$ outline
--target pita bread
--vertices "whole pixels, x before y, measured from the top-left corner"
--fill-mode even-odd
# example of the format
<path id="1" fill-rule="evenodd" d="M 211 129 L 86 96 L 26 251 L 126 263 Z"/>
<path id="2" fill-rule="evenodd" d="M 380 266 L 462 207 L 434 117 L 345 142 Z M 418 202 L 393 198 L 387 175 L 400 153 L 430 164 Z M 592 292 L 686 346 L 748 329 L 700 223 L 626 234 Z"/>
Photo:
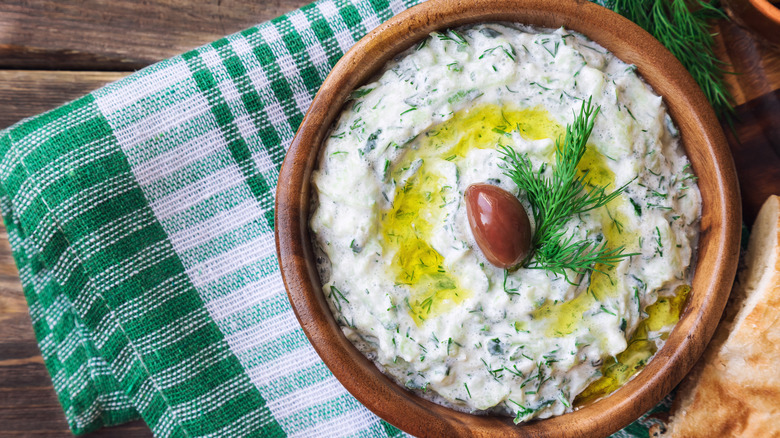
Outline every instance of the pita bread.
<path id="1" fill-rule="evenodd" d="M 704 355 L 680 387 L 664 437 L 780 437 L 780 197 L 772 196 L 765 202 L 753 227 L 745 260 L 745 267 L 733 291 L 725 315 Z"/>

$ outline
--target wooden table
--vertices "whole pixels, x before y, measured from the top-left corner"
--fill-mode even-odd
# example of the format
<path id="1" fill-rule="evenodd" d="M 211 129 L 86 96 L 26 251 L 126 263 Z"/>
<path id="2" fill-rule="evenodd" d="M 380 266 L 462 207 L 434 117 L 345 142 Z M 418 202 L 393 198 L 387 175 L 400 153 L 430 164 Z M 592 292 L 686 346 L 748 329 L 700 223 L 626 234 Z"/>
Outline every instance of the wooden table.
<path id="1" fill-rule="evenodd" d="M 251 26 L 307 4 L 311 0 L 192 0 L 2 0 L 0 12 L 0 130 L 22 119 L 56 107 L 145 66 Z M 71 436 L 35 340 L 17 271 L 12 258 L 5 228 L 0 225 L 0 436 L 38 437 L 66 437 Z M 726 78 L 745 121 L 736 127 L 743 144 L 731 140 L 739 158 L 768 154 L 776 160 L 780 154 L 780 123 L 760 122 L 771 109 L 780 114 L 780 54 L 763 47 L 747 33 L 733 24 L 720 25 L 719 58 L 733 65 L 738 74 Z M 737 160 L 743 187 L 746 216 L 749 220 L 766 191 L 780 192 L 780 179 L 767 184 L 768 177 L 743 170 L 750 160 Z M 152 434 L 142 421 L 99 431 L 88 436 L 148 437 Z M 757 187 L 750 177 L 762 179 L 761 187 Z M 765 146 L 774 142 L 774 149 Z"/>

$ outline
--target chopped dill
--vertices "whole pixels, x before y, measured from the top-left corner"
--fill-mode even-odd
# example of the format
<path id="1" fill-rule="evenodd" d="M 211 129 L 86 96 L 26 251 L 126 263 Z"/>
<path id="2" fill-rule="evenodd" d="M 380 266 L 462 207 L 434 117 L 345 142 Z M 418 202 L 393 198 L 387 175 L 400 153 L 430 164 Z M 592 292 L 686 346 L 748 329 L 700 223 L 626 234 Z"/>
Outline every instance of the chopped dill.
<path id="1" fill-rule="evenodd" d="M 353 100 L 361 98 L 365 96 L 375 89 L 373 88 L 361 88 L 352 92 L 349 97 L 348 100 Z"/>
<path id="2" fill-rule="evenodd" d="M 347 303 L 349 303 L 349 301 L 339 289 L 332 285 L 331 286 L 331 291 L 334 292 L 340 296 L 343 301 Z"/>
<path id="3" fill-rule="evenodd" d="M 672 207 L 660 205 L 661 204 L 649 203 L 646 205 L 650 208 L 653 208 L 665 210 L 672 210 Z"/>
<path id="4" fill-rule="evenodd" d="M 506 293 L 510 295 L 521 295 L 517 292 L 518 288 L 507 288 L 508 270 L 504 268 L 503 288 Z"/>
<path id="5" fill-rule="evenodd" d="M 427 37 L 424 39 L 417 45 L 416 50 L 418 51 L 425 47 L 430 37 Z"/>
<path id="6" fill-rule="evenodd" d="M 607 313 L 614 316 L 618 316 L 616 314 L 608 309 L 603 305 L 601 305 L 600 308 L 603 312 Z"/>
<path id="7" fill-rule="evenodd" d="M 512 365 L 513 369 L 510 369 L 505 366 L 502 369 L 518 377 L 523 377 L 523 374 L 517 369 L 516 365 Z"/>
<path id="8" fill-rule="evenodd" d="M 536 82 L 530 82 L 531 85 L 535 85 L 543 89 L 548 91 L 551 90 L 551 89 L 540 84 Z"/>
<path id="9" fill-rule="evenodd" d="M 452 29 L 448 29 L 441 33 L 437 34 L 439 40 L 446 41 L 450 41 L 454 42 L 459 45 L 468 45 L 468 41 L 458 32 Z"/>
<path id="10" fill-rule="evenodd" d="M 494 51 L 498 50 L 502 51 L 505 55 L 513 61 L 515 61 L 516 52 L 513 46 L 509 45 L 509 49 L 502 45 L 500 45 L 487 49 L 480 55 L 478 59 L 482 59 L 488 54 L 493 54 Z"/>
<path id="11" fill-rule="evenodd" d="M 329 296 L 332 300 L 336 306 L 339 312 L 341 312 L 342 307 L 341 300 L 339 299 L 339 295 L 345 302 L 349 303 L 349 302 L 339 290 L 338 288 L 332 285 L 330 287 L 331 294 L 330 292 Z"/>
<path id="12" fill-rule="evenodd" d="M 633 206 L 637 217 L 641 217 L 642 215 L 642 210 L 640 205 L 634 199 L 629 197 L 629 200 L 630 202 Z"/>
<path id="13" fill-rule="evenodd" d="M 563 390 L 560 391 L 558 398 L 561 402 L 566 408 L 570 408 L 571 406 L 566 397 L 563 393 Z"/>
<path id="14" fill-rule="evenodd" d="M 548 37 L 537 42 L 538 44 L 554 58 L 558 55 L 557 54 L 559 46 L 560 41 L 556 41 L 554 45 L 554 49 L 552 51 L 545 45 L 550 41 Z"/>
<path id="15" fill-rule="evenodd" d="M 663 256 L 663 244 L 661 234 L 658 226 L 655 227 L 656 239 L 656 245 L 657 243 L 656 251 L 662 258 Z"/>
<path id="16" fill-rule="evenodd" d="M 510 137 L 511 135 L 510 133 L 498 127 L 494 127 L 492 130 L 492 132 L 497 133 L 503 135 L 507 137 Z"/>
<path id="17" fill-rule="evenodd" d="M 635 121 L 637 121 L 637 120 L 631 111 L 628 107 L 624 105 L 624 107 L 628 113 L 631 118 Z"/>

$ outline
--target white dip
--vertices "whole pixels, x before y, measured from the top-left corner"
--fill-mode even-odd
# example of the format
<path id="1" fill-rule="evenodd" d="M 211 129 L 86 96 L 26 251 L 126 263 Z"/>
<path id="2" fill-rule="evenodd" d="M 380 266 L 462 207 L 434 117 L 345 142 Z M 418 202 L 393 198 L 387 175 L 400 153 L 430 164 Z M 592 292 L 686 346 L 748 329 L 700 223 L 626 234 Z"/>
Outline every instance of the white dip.
<path id="1" fill-rule="evenodd" d="M 333 129 L 312 179 L 317 199 L 310 223 L 319 252 L 324 292 L 345 335 L 394 380 L 422 395 L 462 411 L 502 413 L 515 416 L 517 422 L 572 411 L 574 398 L 601 375 L 602 363 L 624 351 L 659 296 L 671 297 L 688 280 L 700 212 L 700 194 L 663 101 L 628 66 L 594 42 L 564 29 L 548 31 L 501 24 L 488 24 L 434 34 L 387 65 L 376 81 L 356 90 Z M 631 257 L 584 278 L 578 287 L 543 269 L 502 270 L 488 263 L 476 244 L 467 220 L 463 192 L 471 183 L 492 183 L 518 196 L 534 222 L 526 198 L 503 172 L 499 143 L 528 156 L 535 168 L 554 161 L 554 142 L 590 96 L 600 108 L 581 168 L 588 169 L 593 182 L 616 188 L 628 183 L 627 189 L 609 205 L 572 219 L 569 227 L 574 237 L 607 241 L 610 248 L 624 245 Z M 671 323 L 642 332 L 657 348 L 671 329 Z"/>

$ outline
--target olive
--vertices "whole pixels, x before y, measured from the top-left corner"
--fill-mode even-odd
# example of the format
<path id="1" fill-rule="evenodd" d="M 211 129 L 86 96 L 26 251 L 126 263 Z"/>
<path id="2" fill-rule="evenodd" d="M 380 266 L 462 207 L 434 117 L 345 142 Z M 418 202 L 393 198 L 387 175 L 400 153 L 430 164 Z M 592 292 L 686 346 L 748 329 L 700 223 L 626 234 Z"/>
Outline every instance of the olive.
<path id="1" fill-rule="evenodd" d="M 466 188 L 464 195 L 468 219 L 472 232 L 479 247 L 489 262 L 498 267 L 503 268 L 513 267 L 519 263 L 528 255 L 531 244 L 531 228 L 528 216 L 523 206 L 515 196 L 499 187 L 487 184 L 473 184 Z"/>

